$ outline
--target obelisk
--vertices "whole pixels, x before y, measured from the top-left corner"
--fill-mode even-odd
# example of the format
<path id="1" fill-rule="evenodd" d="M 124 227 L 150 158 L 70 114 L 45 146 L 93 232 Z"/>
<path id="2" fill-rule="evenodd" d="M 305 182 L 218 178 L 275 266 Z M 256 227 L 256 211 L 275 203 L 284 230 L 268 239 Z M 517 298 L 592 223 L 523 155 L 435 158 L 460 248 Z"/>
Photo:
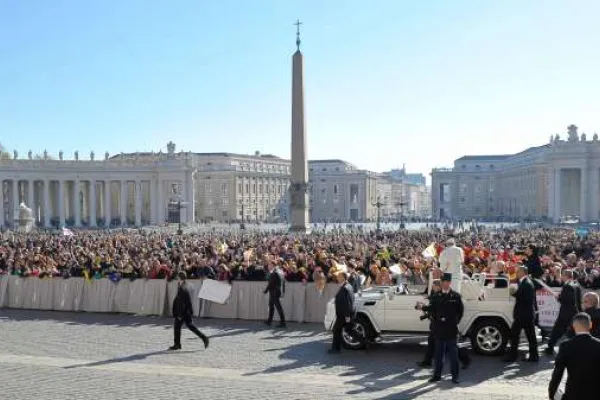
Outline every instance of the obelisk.
<path id="1" fill-rule="evenodd" d="M 292 115 L 291 128 L 292 132 L 291 149 L 291 174 L 290 197 L 291 220 L 290 231 L 296 233 L 304 233 L 308 232 L 309 223 L 308 206 L 308 175 L 305 126 L 304 103 L 303 70 L 303 56 L 300 50 L 300 29 L 301 22 L 298 20 L 295 24 L 297 28 L 296 33 L 296 39 L 297 51 L 293 54 L 292 83 Z"/>

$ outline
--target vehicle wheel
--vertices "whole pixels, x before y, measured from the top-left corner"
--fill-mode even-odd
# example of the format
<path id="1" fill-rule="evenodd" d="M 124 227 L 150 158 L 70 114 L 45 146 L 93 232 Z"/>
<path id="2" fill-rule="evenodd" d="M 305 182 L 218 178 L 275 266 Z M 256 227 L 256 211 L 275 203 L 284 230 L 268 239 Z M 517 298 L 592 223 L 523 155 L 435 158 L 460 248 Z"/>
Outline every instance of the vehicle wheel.
<path id="1" fill-rule="evenodd" d="M 364 316 L 359 316 L 355 322 L 355 328 L 357 332 L 361 335 L 362 339 L 360 340 L 355 340 L 347 331 L 345 327 L 342 331 L 342 345 L 345 349 L 356 350 L 364 349 L 366 346 L 366 340 L 372 337 L 372 331 L 370 323 Z"/>
<path id="2" fill-rule="evenodd" d="M 478 354 L 490 356 L 498 355 L 503 353 L 508 341 L 508 331 L 504 323 L 495 319 L 488 319 L 478 322 L 471 332 L 471 341 L 472 349 Z"/>

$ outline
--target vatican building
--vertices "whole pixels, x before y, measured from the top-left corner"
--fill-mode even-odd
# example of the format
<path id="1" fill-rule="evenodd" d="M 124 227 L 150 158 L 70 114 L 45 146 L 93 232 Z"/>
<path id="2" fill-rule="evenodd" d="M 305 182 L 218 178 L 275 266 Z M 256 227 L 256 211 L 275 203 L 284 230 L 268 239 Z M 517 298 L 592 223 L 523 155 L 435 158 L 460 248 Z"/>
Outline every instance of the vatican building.
<path id="1" fill-rule="evenodd" d="M 600 219 L 600 142 L 596 133 L 590 140 L 585 133 L 579 135 L 577 126 L 571 124 L 567 129 L 566 141 L 557 134 L 551 137 L 549 143 L 510 155 L 483 155 L 465 156 L 455 160 L 453 168 L 439 168 L 432 171 L 432 206 L 434 218 L 449 219 L 475 218 L 485 220 L 508 218 L 513 219 L 545 219 L 557 222 L 570 220 L 584 222 L 596 221 Z"/>
<path id="2" fill-rule="evenodd" d="M 98 157 L 92 152 L 84 156 L 76 152 L 66 156 L 62 151 L 55 157 L 45 152 L 40 155 L 11 153 L 4 153 L 0 160 L 0 226 L 15 226 L 21 205 L 31 209 L 35 225 L 41 227 L 109 227 L 159 225 L 166 223 L 221 222 L 243 221 L 252 222 L 289 222 L 290 160 L 267 154 L 199 153 L 177 151 L 175 143 L 169 142 L 164 152 L 124 153 Z M 380 210 L 382 218 L 400 214 L 399 205 L 407 204 L 402 211 L 409 215 L 430 214 L 427 210 L 429 194 L 424 185 L 393 176 L 362 170 L 350 163 L 336 159 L 308 161 L 309 175 L 309 209 L 311 221 L 374 221 L 377 216 L 377 203 L 379 199 L 383 205 Z M 391 188 L 394 183 L 396 189 L 393 194 Z"/>

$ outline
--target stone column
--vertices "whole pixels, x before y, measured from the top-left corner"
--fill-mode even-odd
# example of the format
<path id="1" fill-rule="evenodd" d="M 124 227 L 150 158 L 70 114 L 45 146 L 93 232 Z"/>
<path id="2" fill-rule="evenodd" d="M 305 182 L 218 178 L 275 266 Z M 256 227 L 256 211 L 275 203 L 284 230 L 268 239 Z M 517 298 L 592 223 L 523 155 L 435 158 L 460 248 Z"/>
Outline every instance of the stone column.
<path id="1" fill-rule="evenodd" d="M 562 168 L 555 168 L 554 189 L 555 189 L 554 196 L 554 211 L 555 209 L 554 218 L 554 222 L 558 222 L 562 215 L 562 210 L 561 197 L 562 193 L 561 182 L 561 176 Z"/>
<path id="2" fill-rule="evenodd" d="M 191 171 L 188 175 L 187 182 L 188 190 L 187 194 L 188 196 L 187 200 L 188 204 L 187 209 L 187 223 L 195 223 L 195 196 L 194 175 Z M 217 190 L 221 190 L 220 186 Z M 214 216 L 217 217 L 219 216 Z"/>
<path id="3" fill-rule="evenodd" d="M 44 207 L 44 226 L 46 227 L 50 227 L 51 222 L 50 199 L 50 180 L 45 180 L 43 186 L 43 201 Z"/>
<path id="4" fill-rule="evenodd" d="M 103 210 L 105 221 L 105 225 L 106 227 L 110 227 L 111 220 L 112 218 L 111 205 L 112 198 L 111 193 L 111 182 L 109 179 L 108 181 L 104 181 L 104 210 Z"/>
<path id="5" fill-rule="evenodd" d="M 27 201 L 26 205 L 32 210 L 34 217 L 36 214 L 36 209 L 34 199 L 34 187 L 35 181 L 33 180 L 28 180 L 28 184 Z"/>
<path id="6" fill-rule="evenodd" d="M 554 220 L 555 210 L 555 175 L 553 169 L 549 168 L 547 175 L 547 179 L 548 183 L 547 188 L 547 192 L 546 196 L 547 196 L 548 209 L 547 216 L 549 220 Z"/>
<path id="7" fill-rule="evenodd" d="M 119 207 L 120 205 L 120 211 L 121 225 L 124 226 L 126 225 L 127 221 L 127 181 L 123 180 L 121 180 L 120 202 Z"/>
<path id="8" fill-rule="evenodd" d="M 97 227 L 97 217 L 96 208 L 97 204 L 96 197 L 96 180 L 90 180 L 89 187 L 89 218 L 90 222 L 89 223 L 90 227 Z"/>
<path id="9" fill-rule="evenodd" d="M 19 216 L 20 197 L 20 193 L 19 180 L 15 178 L 12 185 L 13 191 L 12 196 L 13 194 L 13 202 L 12 206 L 13 210 L 13 223 L 16 223 L 16 221 Z"/>
<path id="10" fill-rule="evenodd" d="M 588 194 L 590 199 L 590 210 L 588 214 L 588 221 L 597 221 L 599 218 L 599 211 L 600 207 L 599 200 L 600 192 L 599 194 L 600 184 L 600 171 L 598 166 L 592 166 L 591 173 L 589 179 L 589 190 Z"/>
<path id="11" fill-rule="evenodd" d="M 4 180 L 0 179 L 0 227 L 3 227 L 5 223 L 5 218 L 4 197 Z"/>
<path id="12" fill-rule="evenodd" d="M 150 191 L 149 195 L 150 205 L 150 222 L 152 225 L 156 225 L 158 220 L 158 214 L 157 216 L 158 210 L 157 206 L 158 190 L 158 182 L 153 179 L 150 182 Z"/>
<path id="13" fill-rule="evenodd" d="M 65 225 L 65 210 L 64 197 L 65 187 L 64 182 L 63 180 L 59 180 L 59 185 L 58 201 L 59 217 L 59 221 L 60 227 L 64 227 Z"/>
<path id="14" fill-rule="evenodd" d="M 581 173 L 580 182 L 580 211 L 579 216 L 581 222 L 589 222 L 588 211 L 588 201 L 587 201 L 589 193 L 588 191 L 589 187 L 588 184 L 588 180 L 587 165 L 580 168 Z"/>
<path id="15" fill-rule="evenodd" d="M 157 183 L 158 187 L 157 198 L 157 221 L 156 221 L 158 225 L 163 224 L 165 221 L 165 213 L 164 190 L 164 183 L 159 177 Z"/>
<path id="16" fill-rule="evenodd" d="M 135 213 L 135 226 L 139 227 L 140 225 L 141 227 L 142 195 L 142 186 L 141 181 L 137 180 L 139 181 L 135 181 L 135 207 L 134 205 Z"/>
<path id="17" fill-rule="evenodd" d="M 74 226 L 77 227 L 81 226 L 81 209 L 80 194 L 81 186 L 79 180 L 75 180 L 73 183 L 73 193 L 72 197 L 74 213 Z"/>

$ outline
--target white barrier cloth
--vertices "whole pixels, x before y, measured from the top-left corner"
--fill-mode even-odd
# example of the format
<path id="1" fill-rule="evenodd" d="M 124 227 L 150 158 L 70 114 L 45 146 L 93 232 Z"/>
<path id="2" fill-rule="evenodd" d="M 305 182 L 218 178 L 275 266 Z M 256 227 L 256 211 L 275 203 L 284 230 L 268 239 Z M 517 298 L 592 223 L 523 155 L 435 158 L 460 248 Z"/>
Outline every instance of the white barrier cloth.
<path id="1" fill-rule="evenodd" d="M 221 304 L 225 304 L 229 298 L 231 293 L 231 285 L 214 280 L 208 279 L 203 281 L 201 288 L 198 294 L 198 298 L 214 302 Z"/>

